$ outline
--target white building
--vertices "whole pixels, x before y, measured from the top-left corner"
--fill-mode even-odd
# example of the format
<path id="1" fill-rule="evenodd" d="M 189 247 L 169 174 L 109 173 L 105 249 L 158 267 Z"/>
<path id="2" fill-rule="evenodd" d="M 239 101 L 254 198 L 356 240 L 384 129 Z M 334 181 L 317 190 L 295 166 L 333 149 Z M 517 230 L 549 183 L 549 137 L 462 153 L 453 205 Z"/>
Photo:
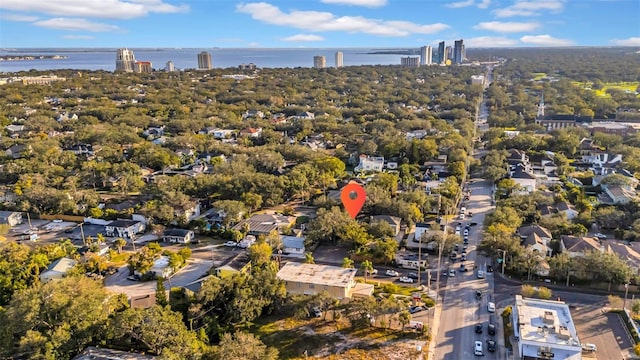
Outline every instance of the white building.
<path id="1" fill-rule="evenodd" d="M 336 68 L 343 67 L 343 56 L 344 58 L 343 52 L 339 51 L 335 53 L 335 66 Z"/>
<path id="2" fill-rule="evenodd" d="M 209 70 L 213 68 L 212 65 L 212 58 L 211 54 L 205 51 L 201 51 L 197 56 L 198 64 L 198 69 L 201 70 Z"/>
<path id="3" fill-rule="evenodd" d="M 313 68 L 325 68 L 326 66 L 326 57 L 324 56 L 314 56 L 313 60 L 314 64 Z"/>
<path id="4" fill-rule="evenodd" d="M 420 63 L 422 65 L 431 65 L 432 63 L 432 47 L 430 46 L 424 46 L 419 50 L 421 50 Z"/>
<path id="5" fill-rule="evenodd" d="M 164 279 L 168 278 L 172 273 L 173 269 L 169 265 L 169 256 L 161 256 L 155 260 L 149 272 L 154 274 L 157 277 L 161 277 Z M 135 270 L 135 275 L 141 276 L 146 275 Z"/>
<path id="6" fill-rule="evenodd" d="M 122 49 L 118 49 L 116 57 L 116 71 L 133 72 L 135 67 L 136 60 L 133 51 L 126 48 Z"/>
<path id="7" fill-rule="evenodd" d="M 167 61 L 165 68 L 165 71 L 168 72 L 173 72 L 175 71 L 175 67 L 173 62 L 171 61 Z"/>
<path id="8" fill-rule="evenodd" d="M 570 314 L 569 307 L 563 302 L 525 298 L 516 294 L 512 317 L 515 339 L 518 353 L 522 359 L 549 359 L 578 360 L 582 359 L 582 348 Z"/>
<path id="9" fill-rule="evenodd" d="M 287 262 L 278 272 L 277 277 L 284 282 L 288 294 L 294 294 L 315 295 L 326 291 L 332 297 L 338 299 L 352 298 L 354 296 L 370 296 L 373 292 L 373 285 L 358 283 L 355 280 L 357 269 L 348 269 L 334 266 L 314 264 L 305 264 L 293 262 Z"/>
<path id="10" fill-rule="evenodd" d="M 304 257 L 305 249 L 305 237 L 287 236 L 281 236 L 282 248 L 283 254 L 291 256 Z"/>
<path id="11" fill-rule="evenodd" d="M 68 258 L 64 257 L 55 261 L 48 266 L 47 270 L 40 274 L 40 282 L 45 283 L 57 279 L 61 279 L 66 276 L 67 272 L 74 268 L 76 264 L 75 260 Z"/>
<path id="12" fill-rule="evenodd" d="M 359 163 L 354 169 L 355 172 L 382 172 L 384 165 L 384 157 L 372 157 L 365 155 L 360 155 Z"/>
<path id="13" fill-rule="evenodd" d="M 479 85 L 484 86 L 485 82 L 485 77 L 482 75 L 472 75 L 471 78 L 471 84 L 474 85 Z"/>

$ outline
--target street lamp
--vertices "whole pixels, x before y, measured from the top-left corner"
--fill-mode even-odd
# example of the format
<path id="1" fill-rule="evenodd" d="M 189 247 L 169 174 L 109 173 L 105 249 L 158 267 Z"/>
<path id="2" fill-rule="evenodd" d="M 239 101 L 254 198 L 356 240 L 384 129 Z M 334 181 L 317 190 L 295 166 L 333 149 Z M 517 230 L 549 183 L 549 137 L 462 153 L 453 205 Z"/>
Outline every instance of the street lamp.
<path id="1" fill-rule="evenodd" d="M 502 267 L 501 272 L 503 276 L 504 274 L 506 258 L 507 251 L 502 249 L 498 249 L 496 250 L 503 253 L 502 263 Z"/>
<path id="2" fill-rule="evenodd" d="M 625 295 L 623 303 L 623 310 L 626 310 L 626 304 L 628 293 L 629 284 L 628 282 L 624 285 L 625 287 Z"/>

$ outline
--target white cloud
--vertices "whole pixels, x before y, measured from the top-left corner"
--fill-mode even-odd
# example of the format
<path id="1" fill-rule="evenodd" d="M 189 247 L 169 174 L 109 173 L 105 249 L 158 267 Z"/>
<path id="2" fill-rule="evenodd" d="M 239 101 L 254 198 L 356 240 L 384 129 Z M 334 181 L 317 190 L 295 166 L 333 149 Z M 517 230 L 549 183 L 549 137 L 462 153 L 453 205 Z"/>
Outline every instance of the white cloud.
<path id="1" fill-rule="evenodd" d="M 518 46 L 518 41 L 513 39 L 502 37 L 480 36 L 482 37 L 466 38 L 464 39 L 465 47 L 470 48 L 482 48 L 505 47 Z"/>
<path id="2" fill-rule="evenodd" d="M 539 0 L 535 1 L 523 0 L 518 0 L 512 5 L 505 8 L 495 10 L 494 14 L 498 17 L 527 16 L 538 16 L 542 11 L 561 12 L 564 8 L 564 0 Z"/>
<path id="3" fill-rule="evenodd" d="M 309 34 L 298 34 L 296 35 L 290 36 L 282 39 L 283 41 L 302 42 L 321 41 L 326 40 L 321 36 Z"/>
<path id="4" fill-rule="evenodd" d="M 387 5 L 387 0 L 321 0 L 321 2 L 329 4 L 335 4 L 348 5 L 368 7 L 379 7 Z"/>
<path id="5" fill-rule="evenodd" d="M 330 12 L 308 11 L 293 10 L 288 13 L 283 12 L 276 6 L 263 2 L 257 3 L 243 3 L 236 6 L 238 12 L 249 14 L 254 19 L 268 24 L 291 27 L 304 30 L 317 32 L 332 31 L 342 31 L 350 33 L 363 33 L 384 36 L 407 36 L 411 34 L 432 34 L 450 27 L 441 23 L 421 25 L 405 21 L 387 21 L 356 16 L 347 16 L 337 17 Z"/>
<path id="6" fill-rule="evenodd" d="M 85 35 L 64 35 L 63 37 L 64 39 L 77 40 L 91 40 L 95 38 L 93 36 Z"/>
<path id="7" fill-rule="evenodd" d="M 451 8 L 461 8 L 468 7 L 474 5 L 475 0 L 466 0 L 464 1 L 460 1 L 446 4 L 445 6 Z"/>
<path id="8" fill-rule="evenodd" d="M 484 30 L 502 33 L 507 33 L 528 32 L 539 28 L 540 24 L 536 22 L 502 22 L 495 21 L 491 22 L 482 22 L 472 27 L 477 30 Z"/>
<path id="9" fill-rule="evenodd" d="M 483 1 L 476 6 L 479 8 L 484 9 L 488 8 L 491 2 L 491 0 L 481 0 Z"/>
<path id="10" fill-rule="evenodd" d="M 38 17 L 18 14 L 13 14 L 4 13 L 0 14 L 0 20 L 8 21 L 25 22 L 32 22 L 38 20 Z"/>
<path id="11" fill-rule="evenodd" d="M 568 46 L 573 45 L 573 41 L 566 39 L 555 38 L 547 34 L 542 35 L 526 35 L 520 38 L 523 43 L 542 46 Z"/>
<path id="12" fill-rule="evenodd" d="M 85 19 L 71 18 L 53 18 L 46 20 L 38 21 L 33 23 L 34 25 L 47 28 L 59 30 L 81 31 L 100 32 L 107 32 L 120 30 L 117 26 L 108 24 L 91 22 Z"/>
<path id="13" fill-rule="evenodd" d="M 627 39 L 614 39 L 609 42 L 613 45 L 622 46 L 640 46 L 640 37 L 631 37 Z"/>
<path id="14" fill-rule="evenodd" d="M 188 5 L 174 5 L 166 3 L 161 0 L 2 0 L 0 3 L 0 9 L 44 14 L 56 16 L 92 18 L 129 19 L 146 16 L 150 13 L 172 13 L 185 12 L 189 10 Z"/>

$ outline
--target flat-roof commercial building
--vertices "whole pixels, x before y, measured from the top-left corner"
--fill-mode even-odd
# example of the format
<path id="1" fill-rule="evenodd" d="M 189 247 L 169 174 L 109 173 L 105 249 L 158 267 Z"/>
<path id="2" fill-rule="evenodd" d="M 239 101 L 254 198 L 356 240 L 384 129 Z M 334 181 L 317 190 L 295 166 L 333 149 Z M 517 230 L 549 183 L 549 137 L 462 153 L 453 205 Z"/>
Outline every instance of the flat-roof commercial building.
<path id="1" fill-rule="evenodd" d="M 527 360 L 539 359 L 568 360 L 582 360 L 582 348 L 573 322 L 570 313 L 569 307 L 563 302 L 525 298 L 516 294 L 512 317 L 517 349 L 520 359 Z"/>
<path id="2" fill-rule="evenodd" d="M 293 262 L 288 262 L 278 272 L 277 277 L 285 282 L 285 286 L 288 293 L 297 294 L 314 295 L 325 291 L 333 297 L 337 299 L 343 299 L 350 298 L 354 295 L 371 295 L 373 291 L 373 286 L 354 282 L 357 269 L 350 269 L 333 266 L 314 264 L 308 264 Z"/>

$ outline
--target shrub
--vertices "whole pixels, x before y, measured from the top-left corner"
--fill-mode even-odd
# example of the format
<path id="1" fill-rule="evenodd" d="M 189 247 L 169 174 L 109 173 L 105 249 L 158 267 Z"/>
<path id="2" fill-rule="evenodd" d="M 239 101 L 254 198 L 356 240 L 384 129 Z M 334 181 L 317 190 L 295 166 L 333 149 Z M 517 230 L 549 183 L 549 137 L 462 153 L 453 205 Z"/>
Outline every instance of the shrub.
<path id="1" fill-rule="evenodd" d="M 552 293 L 551 290 L 545 287 L 540 287 L 537 292 L 537 296 L 538 298 L 547 300 L 551 298 L 552 297 Z"/>
<path id="2" fill-rule="evenodd" d="M 634 353 L 639 356 L 640 356 L 640 344 L 636 344 L 634 347 Z"/>
<path id="3" fill-rule="evenodd" d="M 534 288 L 530 285 L 522 285 L 521 288 L 521 295 L 524 297 L 533 297 L 536 292 Z"/>

